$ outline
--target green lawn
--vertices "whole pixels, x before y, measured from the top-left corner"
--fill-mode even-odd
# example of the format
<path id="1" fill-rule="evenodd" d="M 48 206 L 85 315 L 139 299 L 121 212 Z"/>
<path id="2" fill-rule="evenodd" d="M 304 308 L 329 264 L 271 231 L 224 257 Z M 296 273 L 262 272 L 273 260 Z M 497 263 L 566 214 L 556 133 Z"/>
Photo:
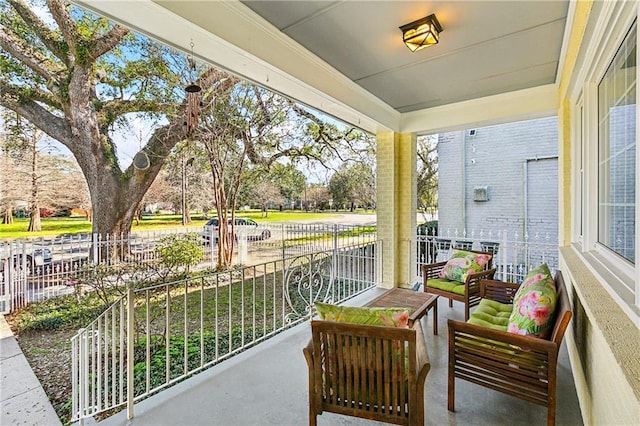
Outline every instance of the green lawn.
<path id="1" fill-rule="evenodd" d="M 0 224 L 0 239 L 30 238 L 54 236 L 66 233 L 74 233 L 91 232 L 91 223 L 83 217 L 67 217 L 63 218 L 50 218 L 42 219 L 42 232 L 27 232 L 29 219 L 23 219 L 15 218 L 13 224 Z M 294 222 L 302 220 L 320 220 L 340 216 L 346 212 L 337 213 L 333 212 L 322 213 L 295 211 L 271 211 L 265 219 L 260 211 L 244 211 L 236 212 L 238 216 L 253 218 L 259 223 L 280 222 Z M 168 228 L 176 228 L 182 226 L 180 215 L 145 215 L 138 226 L 134 221 L 132 231 Z M 198 214 L 193 214 L 191 226 L 203 226 L 206 221 Z"/>

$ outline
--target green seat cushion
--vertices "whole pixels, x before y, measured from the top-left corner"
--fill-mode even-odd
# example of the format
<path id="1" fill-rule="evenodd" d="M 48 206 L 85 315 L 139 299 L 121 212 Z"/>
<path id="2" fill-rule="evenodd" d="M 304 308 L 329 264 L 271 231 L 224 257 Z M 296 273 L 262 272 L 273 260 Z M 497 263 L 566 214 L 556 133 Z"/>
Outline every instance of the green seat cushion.
<path id="1" fill-rule="evenodd" d="M 461 295 L 465 295 L 465 285 L 457 281 L 449 280 L 445 278 L 436 278 L 434 279 L 428 279 L 427 283 L 427 287 L 429 287 Z"/>
<path id="2" fill-rule="evenodd" d="M 468 323 L 503 331 L 507 331 L 509 319 L 513 309 L 513 305 L 509 304 L 505 304 L 495 301 L 487 299 L 482 299 L 473 313 L 471 313 Z"/>

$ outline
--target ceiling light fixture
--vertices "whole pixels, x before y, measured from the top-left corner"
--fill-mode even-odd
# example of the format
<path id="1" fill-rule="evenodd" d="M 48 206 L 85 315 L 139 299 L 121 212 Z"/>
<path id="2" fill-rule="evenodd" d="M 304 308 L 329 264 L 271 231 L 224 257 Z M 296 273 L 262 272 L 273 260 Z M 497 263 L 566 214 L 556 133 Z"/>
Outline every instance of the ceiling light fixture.
<path id="1" fill-rule="evenodd" d="M 407 47 L 413 52 L 417 51 L 423 48 L 437 44 L 439 41 L 439 35 L 442 30 L 442 28 L 434 13 L 429 16 L 399 27 L 403 34 L 403 40 Z"/>

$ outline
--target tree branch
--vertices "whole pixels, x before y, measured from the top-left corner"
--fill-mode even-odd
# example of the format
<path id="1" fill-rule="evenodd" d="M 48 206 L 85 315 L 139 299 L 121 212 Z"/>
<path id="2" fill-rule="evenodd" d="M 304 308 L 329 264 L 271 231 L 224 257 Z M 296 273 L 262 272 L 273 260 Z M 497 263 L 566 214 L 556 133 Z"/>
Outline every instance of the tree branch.
<path id="1" fill-rule="evenodd" d="M 163 105 L 153 101 L 138 99 L 129 100 L 113 99 L 106 102 L 97 110 L 101 125 L 111 125 L 117 118 L 124 114 L 138 112 L 158 112 L 163 111 Z"/>
<path id="2" fill-rule="evenodd" d="M 76 24 L 70 16 L 67 9 L 66 2 L 62 0 L 47 0 L 48 7 L 51 12 L 53 17 L 62 33 L 64 38 L 68 45 L 70 52 L 77 56 L 77 50 L 76 41 L 81 40 L 81 38 Z M 69 57 L 69 66 L 73 65 L 73 60 Z"/>
<path id="3" fill-rule="evenodd" d="M 73 135 L 70 127 L 66 120 L 55 115 L 48 111 L 29 96 L 22 96 L 20 89 L 0 83 L 0 105 L 12 110 L 35 125 L 36 123 L 39 128 L 50 136 L 63 144 L 73 152 Z"/>
<path id="4" fill-rule="evenodd" d="M 57 73 L 64 70 L 60 67 L 56 66 L 45 57 L 28 47 L 23 40 L 16 36 L 3 26 L 0 26 L 0 47 L 7 51 L 17 60 L 21 62 L 47 81 L 57 81 Z"/>
<path id="5" fill-rule="evenodd" d="M 23 0 L 7 0 L 29 27 L 33 28 L 36 33 L 44 45 L 58 58 L 66 65 L 69 65 L 69 58 L 68 56 L 61 47 L 64 42 L 60 37 L 48 28 L 45 24 L 27 5 Z"/>
<path id="6" fill-rule="evenodd" d="M 105 34 L 97 38 L 93 41 L 89 50 L 89 57 L 94 60 L 112 49 L 121 42 L 124 37 L 129 33 L 129 29 L 119 25 L 115 25 L 112 29 Z"/>

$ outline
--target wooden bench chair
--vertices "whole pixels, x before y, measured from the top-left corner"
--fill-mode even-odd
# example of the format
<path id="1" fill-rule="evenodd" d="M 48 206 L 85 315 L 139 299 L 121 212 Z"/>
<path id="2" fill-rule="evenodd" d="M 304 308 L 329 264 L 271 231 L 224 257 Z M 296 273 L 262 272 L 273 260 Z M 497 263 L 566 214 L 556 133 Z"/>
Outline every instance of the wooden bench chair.
<path id="1" fill-rule="evenodd" d="M 422 269 L 423 283 L 423 290 L 429 293 L 436 294 L 442 297 L 449 299 L 449 307 L 453 307 L 453 301 L 458 301 L 464 303 L 465 321 L 469 320 L 469 312 L 470 308 L 477 305 L 480 300 L 480 281 L 483 279 L 492 279 L 496 271 L 492 266 L 492 260 L 490 260 L 484 271 L 468 275 L 465 282 L 458 285 L 452 285 L 450 289 L 440 288 L 441 286 L 435 287 L 436 282 L 448 281 L 439 277 L 440 273 L 447 263 L 447 261 L 439 262 L 423 265 Z M 489 255 L 493 253 L 471 250 L 465 250 L 470 252 Z M 455 284 L 452 280 L 448 282 Z"/>
<path id="2" fill-rule="evenodd" d="M 311 322 L 312 337 L 308 345 L 303 350 L 309 369 L 309 425 L 316 425 L 317 417 L 325 411 L 395 424 L 424 425 L 424 385 L 430 366 L 424 336 L 418 321 L 413 329 L 345 323 L 330 321 L 315 320 Z"/>
<path id="3" fill-rule="evenodd" d="M 558 353 L 567 327 L 572 315 L 562 274 L 559 270 L 555 277 L 557 300 L 550 340 L 531 336 L 523 336 L 482 326 L 452 320 L 448 320 L 449 337 L 448 384 L 448 410 L 455 411 L 455 379 L 461 379 L 537 404 L 547 407 L 547 425 L 554 425 L 556 410 L 556 376 Z M 507 304 L 512 303 L 518 284 L 487 280 L 481 282 L 481 297 Z"/>

